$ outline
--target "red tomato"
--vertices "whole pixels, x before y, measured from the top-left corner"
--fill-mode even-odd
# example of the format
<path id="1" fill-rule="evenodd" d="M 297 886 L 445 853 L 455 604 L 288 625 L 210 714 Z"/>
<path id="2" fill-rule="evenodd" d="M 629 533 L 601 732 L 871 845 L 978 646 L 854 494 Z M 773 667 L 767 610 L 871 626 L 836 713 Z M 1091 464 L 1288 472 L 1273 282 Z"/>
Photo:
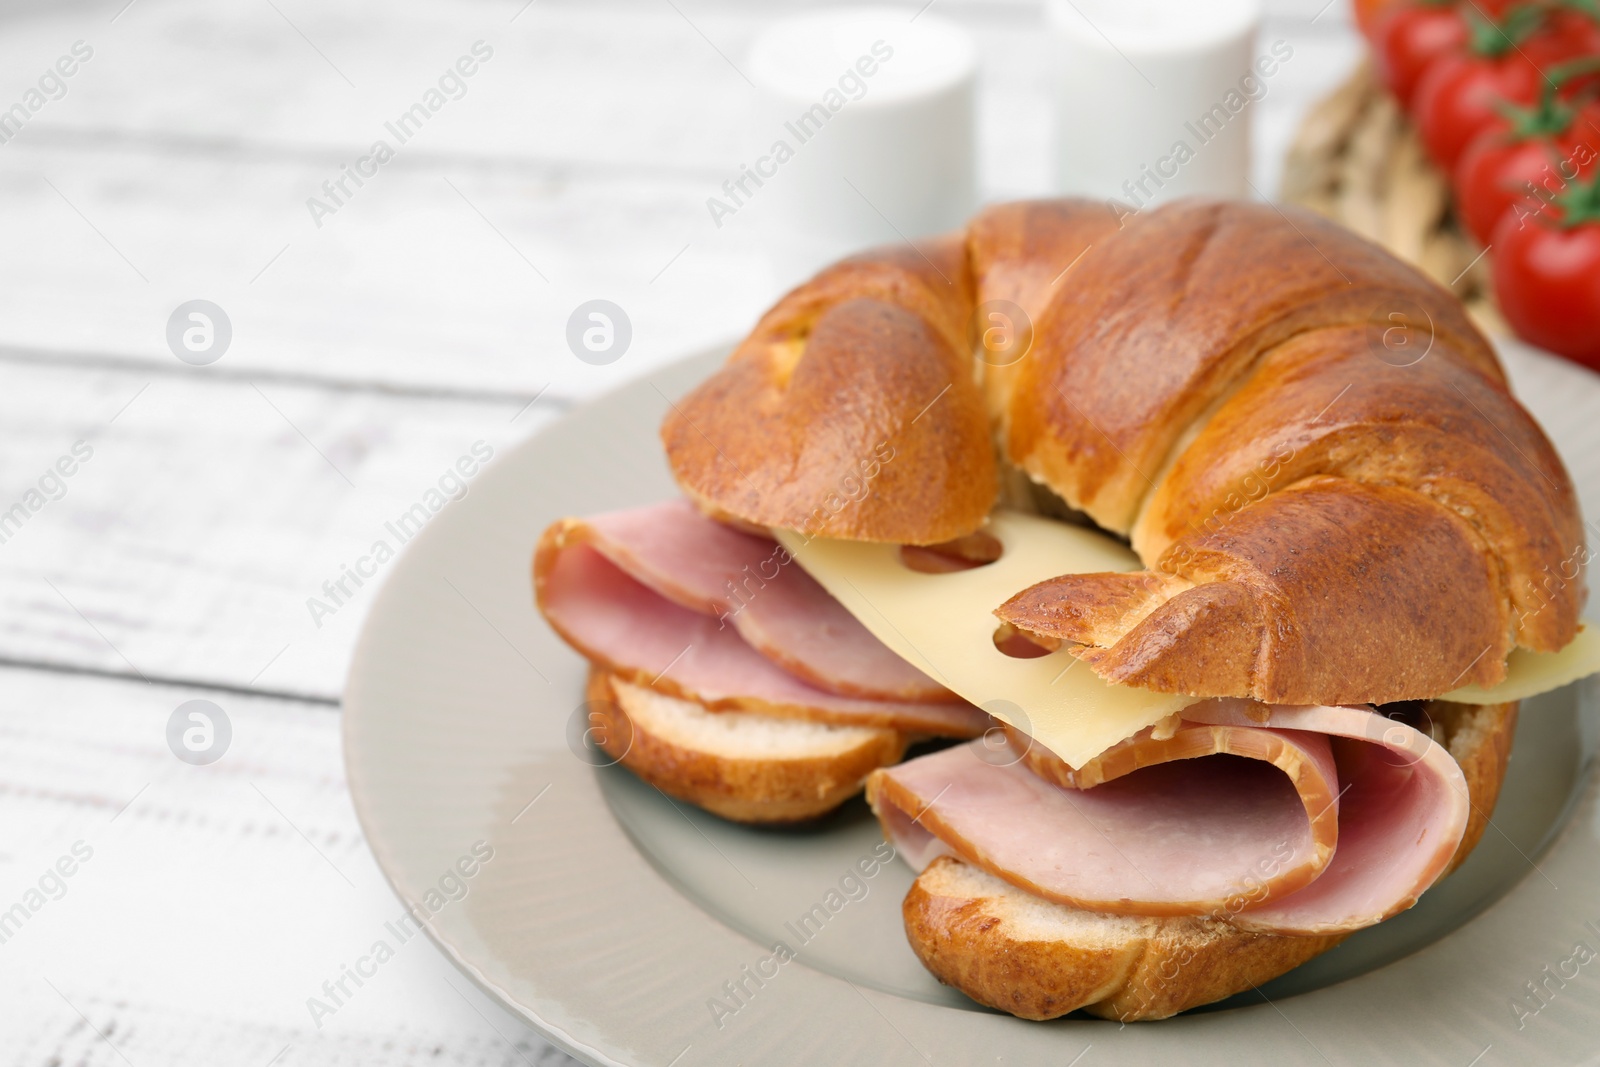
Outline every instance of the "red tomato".
<path id="1" fill-rule="evenodd" d="M 1546 83 L 1545 70 L 1580 56 L 1591 43 L 1587 30 L 1575 30 L 1576 20 L 1589 21 L 1583 15 L 1520 4 L 1496 24 L 1475 14 L 1468 20 L 1472 38 L 1464 51 L 1431 62 L 1416 88 L 1411 109 L 1428 152 L 1441 167 L 1451 174 L 1472 138 L 1500 117 L 1499 108 L 1505 104 L 1532 104 Z"/>
<path id="2" fill-rule="evenodd" d="M 1454 175 L 1457 214 L 1478 243 L 1488 245 L 1500 218 L 1518 204 L 1522 213 L 1538 210 L 1540 197 L 1547 198 L 1561 191 L 1568 181 L 1593 174 L 1600 154 L 1600 104 L 1590 104 L 1575 118 L 1556 119 L 1557 128 L 1526 133 L 1513 130 L 1511 122 L 1501 119 L 1480 133 L 1463 154 Z"/>
<path id="3" fill-rule="evenodd" d="M 1435 162 L 1448 173 L 1452 172 L 1469 143 L 1477 134 L 1501 117 L 1495 105 L 1502 102 L 1525 105 L 1535 102 L 1543 80 L 1537 67 L 1517 51 L 1504 56 L 1486 57 L 1469 53 L 1445 56 L 1431 65 L 1416 88 L 1412 112 L 1425 146 Z"/>
<path id="4" fill-rule="evenodd" d="M 1600 372 L 1600 181 L 1592 180 L 1569 189 L 1553 204 L 1532 217 L 1519 218 L 1514 212 L 1503 217 L 1493 233 L 1493 276 L 1496 297 L 1504 316 L 1522 338 Z"/>
<path id="5" fill-rule="evenodd" d="M 1565 42 L 1565 52 L 1571 56 L 1590 55 L 1600 55 L 1600 24 L 1595 18 L 1569 10 L 1561 10 L 1550 13 L 1547 30 L 1548 34 Z"/>
<path id="6" fill-rule="evenodd" d="M 1354 14 L 1359 30 L 1368 40 L 1372 40 L 1381 18 L 1389 8 L 1395 6 L 1397 0 L 1353 0 Z"/>
<path id="7" fill-rule="evenodd" d="M 1456 9 L 1450 6 L 1406 4 L 1387 11 L 1374 30 L 1373 49 L 1379 78 L 1404 107 L 1409 107 L 1419 81 L 1430 65 L 1441 57 L 1462 50 L 1469 40 L 1468 25 Z"/>
<path id="8" fill-rule="evenodd" d="M 1527 42 L 1535 61 L 1545 68 L 1577 58 L 1600 56 L 1600 23 L 1594 18 L 1569 10 L 1557 10 L 1548 16 L 1546 29 Z M 1566 83 L 1566 92 L 1573 96 L 1600 88 L 1600 75 L 1591 75 L 1573 79 Z"/>

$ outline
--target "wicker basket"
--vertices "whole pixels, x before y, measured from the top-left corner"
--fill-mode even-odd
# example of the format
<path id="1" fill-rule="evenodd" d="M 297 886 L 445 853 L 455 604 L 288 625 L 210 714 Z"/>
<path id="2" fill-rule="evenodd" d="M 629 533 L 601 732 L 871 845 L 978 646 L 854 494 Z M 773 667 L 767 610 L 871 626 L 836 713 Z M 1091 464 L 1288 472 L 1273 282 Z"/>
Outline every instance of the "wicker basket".
<path id="1" fill-rule="evenodd" d="M 1414 128 L 1389 93 L 1377 82 L 1369 62 L 1364 62 L 1351 77 L 1307 115 L 1286 160 L 1280 199 L 1315 211 L 1380 244 L 1455 292 L 1482 327 L 1496 335 L 1510 332 L 1492 302 L 1488 257 L 1455 222 L 1448 182 L 1428 158 Z"/>

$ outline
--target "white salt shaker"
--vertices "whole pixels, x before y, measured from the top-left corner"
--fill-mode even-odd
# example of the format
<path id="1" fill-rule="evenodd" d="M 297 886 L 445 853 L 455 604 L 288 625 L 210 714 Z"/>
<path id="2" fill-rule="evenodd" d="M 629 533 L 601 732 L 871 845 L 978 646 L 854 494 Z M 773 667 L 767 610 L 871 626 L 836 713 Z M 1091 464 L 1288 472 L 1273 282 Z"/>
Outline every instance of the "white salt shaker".
<path id="1" fill-rule="evenodd" d="M 766 228 L 787 239 L 796 271 L 808 271 L 839 255 L 867 246 L 927 236 L 961 227 L 976 206 L 974 87 L 977 67 L 975 47 L 965 31 L 945 19 L 904 9 L 824 9 L 782 19 L 764 30 L 753 44 L 746 68 L 762 97 L 753 149 L 761 153 L 739 170 L 744 180 L 724 183 L 725 200 L 737 212 L 749 207 Z"/>
<path id="2" fill-rule="evenodd" d="M 1293 48 L 1284 41 L 1255 45 L 1261 16 L 1259 0 L 1047 0 L 1055 57 L 1055 128 L 1059 191 L 1114 201 L 1134 211 L 1184 195 L 1249 197 L 1250 119 L 1284 63 L 1292 62 Z"/>

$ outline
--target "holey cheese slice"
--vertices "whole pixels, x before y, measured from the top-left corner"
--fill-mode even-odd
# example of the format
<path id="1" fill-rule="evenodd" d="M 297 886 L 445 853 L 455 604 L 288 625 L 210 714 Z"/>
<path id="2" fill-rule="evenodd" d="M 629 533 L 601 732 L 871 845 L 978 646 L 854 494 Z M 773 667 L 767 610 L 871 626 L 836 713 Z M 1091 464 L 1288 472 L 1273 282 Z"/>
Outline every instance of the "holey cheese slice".
<path id="1" fill-rule="evenodd" d="M 992 610 L 1022 589 L 1059 574 L 1138 570 L 1142 564 L 1130 549 L 1097 531 L 1004 509 L 993 512 L 986 530 L 1004 546 L 999 561 L 968 570 L 942 574 L 921 573 L 903 565 L 896 545 L 807 538 L 796 531 L 773 531 L 786 550 L 885 645 L 965 699 L 1029 735 L 1077 768 L 1118 742 L 1196 701 L 1189 696 L 1159 693 L 1105 682 L 1063 648 L 1038 659 L 1017 659 L 998 651 L 992 638 L 999 623 Z M 1508 659 L 1508 678 L 1491 688 L 1463 687 L 1441 699 L 1480 704 L 1523 700 L 1600 672 L 1600 625 L 1589 623 L 1566 648 L 1551 654 L 1518 649 Z"/>
<path id="2" fill-rule="evenodd" d="M 903 565 L 896 545 L 817 539 L 792 531 L 773 531 L 786 550 L 885 645 L 973 704 L 1026 733 L 1073 766 L 1080 766 L 1118 742 L 1194 702 L 1192 697 L 1160 693 L 1107 683 L 1064 649 L 1033 659 L 1015 659 L 999 651 L 992 640 L 999 623 L 992 610 L 1023 588 L 1061 574 L 1135 570 L 1142 566 L 1136 556 L 1119 542 L 1091 530 L 1013 511 L 997 510 L 985 530 L 1001 542 L 1004 550 L 998 562 L 943 575 L 917 572 Z"/>

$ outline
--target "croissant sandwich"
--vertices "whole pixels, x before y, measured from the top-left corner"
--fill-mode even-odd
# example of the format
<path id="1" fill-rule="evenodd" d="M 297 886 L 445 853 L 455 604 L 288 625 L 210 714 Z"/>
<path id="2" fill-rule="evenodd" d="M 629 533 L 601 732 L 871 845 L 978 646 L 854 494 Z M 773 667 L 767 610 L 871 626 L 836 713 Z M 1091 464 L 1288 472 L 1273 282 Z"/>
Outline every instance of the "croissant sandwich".
<path id="1" fill-rule="evenodd" d="M 920 872 L 902 906 L 908 940 L 929 971 L 981 1003 L 1033 1020 L 1081 1010 L 1125 1021 L 1162 1018 L 1260 984 L 1403 910 L 1466 857 L 1484 831 L 1504 777 L 1520 699 L 1600 669 L 1600 639 L 1580 623 L 1588 552 L 1573 484 L 1549 440 L 1511 394 L 1494 352 L 1451 295 L 1377 247 L 1310 214 L 1273 205 L 1187 200 L 1119 220 L 1097 202 L 1053 200 L 991 206 L 958 235 L 867 253 L 833 265 L 777 302 L 719 371 L 668 410 L 660 435 L 684 499 L 552 525 L 533 560 L 537 604 L 555 630 L 590 661 L 591 737 L 660 790 L 741 822 L 788 822 L 822 815 L 862 789 L 898 854 Z M 904 763 L 909 744 L 953 739 Z"/>

